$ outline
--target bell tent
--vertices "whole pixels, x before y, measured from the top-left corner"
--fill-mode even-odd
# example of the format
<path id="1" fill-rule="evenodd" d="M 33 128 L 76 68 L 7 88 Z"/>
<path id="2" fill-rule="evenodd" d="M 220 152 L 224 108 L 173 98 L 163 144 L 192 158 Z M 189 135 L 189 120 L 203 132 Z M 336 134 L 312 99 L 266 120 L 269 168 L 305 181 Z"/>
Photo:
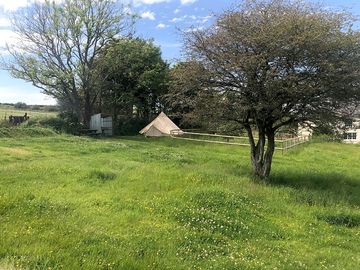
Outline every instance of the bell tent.
<path id="1" fill-rule="evenodd" d="M 171 135 L 171 131 L 175 130 L 178 132 L 182 132 L 178 126 L 174 123 L 171 120 L 165 113 L 161 112 L 155 119 L 139 132 L 139 133 L 144 135 L 147 137 L 156 137 L 167 136 Z"/>

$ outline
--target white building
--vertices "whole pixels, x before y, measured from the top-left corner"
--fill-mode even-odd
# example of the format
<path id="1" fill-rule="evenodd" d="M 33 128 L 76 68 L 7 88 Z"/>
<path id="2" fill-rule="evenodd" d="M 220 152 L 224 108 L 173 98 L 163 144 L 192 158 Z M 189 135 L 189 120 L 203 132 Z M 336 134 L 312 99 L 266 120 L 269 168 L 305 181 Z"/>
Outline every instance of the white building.
<path id="1" fill-rule="evenodd" d="M 360 110 L 358 110 L 351 114 L 352 116 L 347 118 L 344 122 L 337 125 L 337 127 L 333 127 L 336 129 L 336 133 L 344 135 L 343 136 L 343 141 L 346 143 L 351 143 L 355 144 L 360 143 Z M 307 136 L 312 136 L 314 125 L 309 125 L 303 126 L 299 125 L 298 134 L 300 136 L 309 137 Z"/>
<path id="2" fill-rule="evenodd" d="M 358 113 L 354 114 L 353 118 L 350 118 L 345 121 L 344 134 L 344 142 L 349 143 L 360 143 L 360 112 L 356 112 Z"/>

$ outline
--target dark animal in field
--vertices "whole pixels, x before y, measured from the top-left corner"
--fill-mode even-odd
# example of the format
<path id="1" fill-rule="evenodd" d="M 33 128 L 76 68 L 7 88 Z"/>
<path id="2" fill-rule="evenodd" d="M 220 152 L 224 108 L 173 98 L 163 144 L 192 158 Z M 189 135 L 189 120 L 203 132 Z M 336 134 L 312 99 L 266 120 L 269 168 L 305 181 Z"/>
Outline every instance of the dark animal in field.
<path id="1" fill-rule="evenodd" d="M 26 112 L 24 115 L 25 116 L 16 116 L 10 115 L 9 118 L 9 123 L 13 124 L 14 125 L 19 125 L 24 122 L 28 120 L 29 118 L 29 117 Z"/>

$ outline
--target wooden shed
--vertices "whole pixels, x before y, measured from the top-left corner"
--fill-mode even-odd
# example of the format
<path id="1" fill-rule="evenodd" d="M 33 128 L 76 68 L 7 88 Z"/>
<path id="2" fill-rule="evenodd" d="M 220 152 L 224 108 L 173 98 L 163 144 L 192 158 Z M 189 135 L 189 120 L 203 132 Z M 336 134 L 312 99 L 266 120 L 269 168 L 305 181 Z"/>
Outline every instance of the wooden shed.
<path id="1" fill-rule="evenodd" d="M 96 114 L 91 117 L 90 124 L 90 130 L 96 130 L 97 135 L 98 134 L 101 134 L 105 136 L 112 136 L 113 134 L 113 126 L 112 117 L 108 115 L 103 114 L 99 113 L 101 114 Z"/>

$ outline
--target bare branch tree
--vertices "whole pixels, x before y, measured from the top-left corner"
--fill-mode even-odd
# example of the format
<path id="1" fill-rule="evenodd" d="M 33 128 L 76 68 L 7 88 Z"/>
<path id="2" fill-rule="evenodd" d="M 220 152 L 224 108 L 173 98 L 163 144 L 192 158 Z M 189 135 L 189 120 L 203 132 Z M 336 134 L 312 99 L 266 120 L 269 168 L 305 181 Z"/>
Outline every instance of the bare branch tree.
<path id="1" fill-rule="evenodd" d="M 93 86 L 93 80 L 94 60 L 103 47 L 110 41 L 122 35 L 131 35 L 133 23 L 133 17 L 127 13 L 125 8 L 110 0 L 66 0 L 62 3 L 58 4 L 52 1 L 47 1 L 43 3 L 36 3 L 13 14 L 12 21 L 13 29 L 18 38 L 16 44 L 7 47 L 12 59 L 6 63 L 4 68 L 10 71 L 11 75 L 29 82 L 41 89 L 44 93 L 70 105 L 83 123 L 88 124 L 95 103 L 99 93 Z"/>

